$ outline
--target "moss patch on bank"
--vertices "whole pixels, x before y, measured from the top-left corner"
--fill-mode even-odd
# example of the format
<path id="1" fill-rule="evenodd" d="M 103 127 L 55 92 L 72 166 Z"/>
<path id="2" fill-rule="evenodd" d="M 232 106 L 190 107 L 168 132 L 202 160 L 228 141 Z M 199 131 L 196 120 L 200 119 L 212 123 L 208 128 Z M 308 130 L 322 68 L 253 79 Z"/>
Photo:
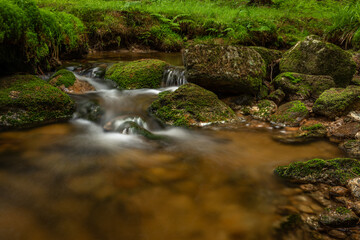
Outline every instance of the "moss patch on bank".
<path id="1" fill-rule="evenodd" d="M 59 86 L 63 85 L 67 88 L 75 84 L 76 79 L 75 75 L 70 71 L 65 69 L 61 69 L 51 76 L 49 83 L 54 86 Z"/>
<path id="2" fill-rule="evenodd" d="M 355 159 L 345 158 L 337 158 L 335 159 L 327 160 L 319 159 L 315 159 L 304 162 L 296 162 L 286 166 L 277 167 L 274 173 L 283 178 L 290 180 L 299 182 L 318 183 L 324 183 L 332 185 L 345 185 L 347 180 L 360 176 L 360 161 Z"/>
<path id="3" fill-rule="evenodd" d="M 71 118 L 75 108 L 73 100 L 67 95 L 55 87 L 48 84 L 44 81 L 35 76 L 29 75 L 17 75 L 0 79 L 0 130 L 32 127 L 43 124 L 61 121 Z"/>

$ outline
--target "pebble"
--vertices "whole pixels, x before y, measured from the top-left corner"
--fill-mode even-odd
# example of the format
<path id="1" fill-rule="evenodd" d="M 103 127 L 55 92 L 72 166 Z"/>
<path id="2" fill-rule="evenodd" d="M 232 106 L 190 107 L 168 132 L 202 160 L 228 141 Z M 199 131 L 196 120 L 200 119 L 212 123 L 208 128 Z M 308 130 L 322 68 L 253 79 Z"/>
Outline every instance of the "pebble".
<path id="1" fill-rule="evenodd" d="M 328 234 L 332 237 L 334 237 L 338 239 L 343 239 L 347 238 L 347 236 L 344 232 L 337 230 L 330 230 Z"/>
<path id="2" fill-rule="evenodd" d="M 300 189 L 304 191 L 305 192 L 311 192 L 316 191 L 316 187 L 312 184 L 302 184 L 304 185 L 300 185 Z"/>
<path id="3" fill-rule="evenodd" d="M 359 198 L 360 198 L 360 178 L 353 178 L 355 179 L 350 179 L 347 183 L 347 185 L 351 192 L 354 197 Z"/>
<path id="4" fill-rule="evenodd" d="M 330 190 L 330 195 L 332 196 L 339 197 L 344 196 L 349 192 L 347 188 L 340 186 L 333 186 L 335 187 L 331 187 Z"/>

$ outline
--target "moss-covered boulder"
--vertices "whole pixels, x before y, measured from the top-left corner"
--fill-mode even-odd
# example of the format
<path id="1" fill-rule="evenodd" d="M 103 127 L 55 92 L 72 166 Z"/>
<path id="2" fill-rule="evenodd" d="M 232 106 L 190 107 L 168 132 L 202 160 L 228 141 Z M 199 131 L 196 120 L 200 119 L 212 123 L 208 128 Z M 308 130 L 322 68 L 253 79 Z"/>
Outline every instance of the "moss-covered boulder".
<path id="1" fill-rule="evenodd" d="M 267 98 L 268 99 L 276 103 L 277 104 L 281 103 L 284 99 L 286 95 L 282 89 L 276 89 L 276 90 L 270 93 Z"/>
<path id="2" fill-rule="evenodd" d="M 115 64 L 108 68 L 106 72 L 105 77 L 117 83 L 118 87 L 121 89 L 129 89 L 152 88 L 160 88 L 162 80 L 164 71 L 168 64 L 164 61 L 153 59 L 143 59 L 139 60 L 130 62 L 120 62 Z"/>
<path id="3" fill-rule="evenodd" d="M 274 79 L 275 86 L 282 89 L 286 93 L 286 98 L 291 101 L 296 100 L 316 100 L 320 95 L 322 93 L 326 90 L 335 87 L 335 83 L 332 77 L 328 76 L 316 75 L 310 75 L 295 73 L 287 72 L 279 75 Z"/>
<path id="4" fill-rule="evenodd" d="M 70 71 L 65 69 L 61 69 L 51 76 L 49 83 L 53 86 L 54 86 L 67 93 L 82 94 L 90 91 L 94 91 L 96 90 L 91 84 L 86 81 L 83 81 L 76 78 L 73 72 Z"/>
<path id="5" fill-rule="evenodd" d="M 335 82 L 338 87 L 345 87 L 350 83 L 356 70 L 356 65 L 351 58 L 351 55 L 336 45 L 319 40 L 316 36 L 309 36 L 304 40 L 299 42 L 293 47 L 285 53 L 280 63 L 280 68 L 281 72 L 294 72 L 313 75 L 327 75 L 332 76 Z"/>
<path id="6" fill-rule="evenodd" d="M 70 71 L 65 69 L 61 69 L 51 76 L 49 83 L 54 86 L 58 87 L 62 85 L 63 85 L 67 88 L 74 85 L 76 78 L 74 74 Z"/>
<path id="7" fill-rule="evenodd" d="M 269 80 L 279 74 L 279 62 L 282 57 L 283 53 L 284 52 L 278 51 L 280 50 L 270 49 L 266 48 L 257 46 L 252 46 L 248 48 L 250 48 L 258 52 L 264 60 L 267 68 L 267 77 Z"/>
<path id="8" fill-rule="evenodd" d="M 341 116 L 346 115 L 349 111 L 358 109 L 359 105 L 360 87 L 351 85 L 346 88 L 332 88 L 323 92 L 315 102 L 313 108 L 313 112 L 319 115 L 325 116 L 329 118 L 333 118 Z"/>
<path id="9" fill-rule="evenodd" d="M 283 104 L 279 107 L 275 114 L 271 116 L 271 121 L 277 124 L 291 126 L 298 126 L 301 121 L 307 116 L 309 112 L 306 107 L 305 104 L 300 101 L 294 101 Z"/>
<path id="10" fill-rule="evenodd" d="M 163 122 L 170 125 L 183 126 L 201 125 L 203 123 L 210 123 L 227 121 L 235 118 L 235 114 L 226 104 L 219 100 L 215 94 L 194 84 L 189 83 L 179 87 L 174 93 L 166 92 L 160 93 L 158 99 L 152 103 L 148 111 Z"/>
<path id="11" fill-rule="evenodd" d="M 266 75 L 266 65 L 260 54 L 256 51 L 250 48 L 237 46 L 209 45 L 193 45 L 184 50 L 183 55 L 184 63 L 186 70 L 186 74 L 187 80 L 213 92 L 224 94 L 233 94 L 250 93 L 256 96 L 261 90 L 262 82 Z"/>
<path id="12" fill-rule="evenodd" d="M 44 124 L 62 121 L 71 118 L 75 108 L 73 100 L 67 95 L 61 91 L 35 76 L 29 75 L 17 75 L 0 79 L 0 130 L 32 127 Z"/>
<path id="13" fill-rule="evenodd" d="M 337 158 L 335 159 L 327 160 L 319 159 L 315 159 L 304 162 L 294 162 L 287 166 L 280 166 L 275 169 L 275 174 L 283 178 L 294 182 L 309 183 L 324 183 L 332 185 L 345 185 L 348 180 L 360 176 L 360 161 L 355 159 L 345 158 Z"/>
<path id="14" fill-rule="evenodd" d="M 250 115 L 255 119 L 265 121 L 270 121 L 270 118 L 271 114 L 275 113 L 277 109 L 277 105 L 272 101 L 268 100 L 262 100 L 251 106 L 244 106 L 243 111 L 244 113 L 248 113 Z"/>

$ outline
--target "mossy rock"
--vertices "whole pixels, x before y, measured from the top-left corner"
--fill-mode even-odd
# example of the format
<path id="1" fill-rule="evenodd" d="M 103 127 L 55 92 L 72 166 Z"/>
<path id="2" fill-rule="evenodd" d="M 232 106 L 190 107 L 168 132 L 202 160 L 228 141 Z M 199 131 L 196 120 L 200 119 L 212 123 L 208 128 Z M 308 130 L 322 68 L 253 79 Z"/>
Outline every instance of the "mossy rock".
<path id="1" fill-rule="evenodd" d="M 66 120 L 71 118 L 75 108 L 73 100 L 66 94 L 35 76 L 29 75 L 16 75 L 0 79 L 0 130 L 15 129 L 34 127 L 40 125 L 62 121 Z"/>
<path id="2" fill-rule="evenodd" d="M 276 89 L 276 90 L 270 93 L 267 98 L 268 99 L 276 103 L 277 104 L 281 103 L 284 99 L 286 95 L 282 89 Z"/>
<path id="3" fill-rule="evenodd" d="M 219 100 L 215 94 L 194 84 L 189 83 L 179 87 L 174 93 L 166 92 L 160 93 L 158 99 L 152 103 L 149 109 L 149 112 L 166 124 L 178 126 L 184 126 L 201 125 L 201 123 L 210 123 L 227 121 L 235 118 L 235 114 L 226 104 Z"/>
<path id="4" fill-rule="evenodd" d="M 264 60 L 267 67 L 273 63 L 277 60 L 282 58 L 283 53 L 281 51 L 273 49 L 271 49 L 263 47 L 256 46 L 255 46 L 248 47 L 254 50 L 259 53 Z"/>
<path id="5" fill-rule="evenodd" d="M 296 131 L 288 133 L 283 133 L 279 132 L 278 134 L 275 134 L 271 137 L 275 140 L 283 143 L 287 143 L 291 144 L 296 143 L 304 143 L 312 141 L 326 137 L 327 131 L 326 127 L 322 124 L 320 123 L 316 123 L 316 124 L 305 126 L 300 127 L 298 131 Z"/>
<path id="6" fill-rule="evenodd" d="M 356 70 L 356 65 L 351 58 L 351 54 L 343 50 L 339 47 L 333 44 L 321 41 L 315 36 L 309 36 L 304 40 L 299 42 L 292 48 L 285 53 L 280 63 L 280 68 L 281 72 L 294 72 L 313 75 L 327 75 L 332 76 L 335 82 L 337 87 L 346 87 L 352 79 Z"/>
<path id="7" fill-rule="evenodd" d="M 274 80 L 275 86 L 282 89 L 286 93 L 286 98 L 291 101 L 296 100 L 315 100 L 326 90 L 335 87 L 335 82 L 331 76 L 314 75 L 310 75 L 295 73 L 288 72 L 278 75 Z"/>
<path id="8" fill-rule="evenodd" d="M 337 158 L 335 159 L 327 160 L 319 159 L 315 159 L 304 162 L 294 162 L 287 166 L 280 166 L 275 169 L 275 174 L 285 179 L 289 180 L 293 182 L 308 183 L 323 183 L 333 185 L 345 185 L 348 180 L 359 176 L 360 172 L 360 161 L 355 159 L 345 158 Z"/>
<path id="9" fill-rule="evenodd" d="M 70 71 L 65 69 L 61 69 L 51 76 L 49 83 L 53 86 L 54 86 L 58 87 L 63 85 L 67 88 L 74 85 L 76 78 L 74 74 Z"/>
<path id="10" fill-rule="evenodd" d="M 202 45 L 193 45 L 184 50 L 183 57 L 186 70 L 186 76 L 187 80 L 213 92 L 221 94 L 232 94 L 234 95 L 244 93 L 256 95 L 260 92 L 263 80 L 266 76 L 266 66 L 265 62 L 259 53 L 251 48 L 236 46 L 212 45 Z"/>
<path id="11" fill-rule="evenodd" d="M 340 148 L 346 152 L 349 157 L 355 158 L 359 159 L 360 157 L 360 140 L 349 140 L 345 142 L 341 144 L 340 143 Z"/>
<path id="12" fill-rule="evenodd" d="M 292 126 L 298 126 L 301 121 L 307 116 L 309 112 L 306 107 L 305 104 L 300 101 L 294 101 L 283 104 L 279 107 L 275 114 L 271 116 L 271 121 L 277 124 Z"/>
<path id="13" fill-rule="evenodd" d="M 319 115 L 325 116 L 329 118 L 333 118 L 345 115 L 350 111 L 359 109 L 358 103 L 359 105 L 360 87 L 358 86 L 349 86 L 346 88 L 332 88 L 323 92 L 315 102 L 313 108 L 313 112 Z"/>
<path id="14" fill-rule="evenodd" d="M 121 89 L 129 89 L 152 88 L 159 88 L 162 82 L 164 70 L 168 64 L 164 61 L 153 59 L 143 59 L 139 60 L 130 62 L 120 62 L 113 65 L 106 71 L 105 77 L 117 83 L 118 87 Z"/>
<path id="15" fill-rule="evenodd" d="M 358 224 L 359 219 L 353 211 L 347 208 L 343 207 L 337 207 L 339 208 L 332 209 L 328 209 L 320 215 L 319 222 L 321 224 L 325 226 L 336 228 L 345 227 L 354 227 Z"/>
<path id="16" fill-rule="evenodd" d="M 249 109 L 248 111 L 251 116 L 255 119 L 265 121 L 269 121 L 270 119 L 271 114 L 275 113 L 277 106 L 273 101 L 267 100 L 261 100 L 254 105 L 250 107 L 248 107 Z"/>

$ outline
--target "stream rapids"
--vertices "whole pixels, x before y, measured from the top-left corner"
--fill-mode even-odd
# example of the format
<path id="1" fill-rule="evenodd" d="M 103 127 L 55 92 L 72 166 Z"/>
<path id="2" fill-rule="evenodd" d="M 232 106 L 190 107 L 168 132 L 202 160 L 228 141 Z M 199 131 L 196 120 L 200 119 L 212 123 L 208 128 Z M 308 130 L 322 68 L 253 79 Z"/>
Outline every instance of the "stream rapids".
<path id="1" fill-rule="evenodd" d="M 54 124 L 27 130 L 0 133 L 0 240 L 22 239 L 27 240 L 89 240 L 106 239 L 137 240 L 184 239 L 204 240 L 273 239 L 274 228 L 284 218 L 277 211 L 279 206 L 306 204 L 316 210 L 316 203 L 281 183 L 273 174 L 273 169 L 277 166 L 314 158 L 331 158 L 344 156 L 336 146 L 326 141 L 319 141 L 303 145 L 285 145 L 272 140 L 271 135 L 276 129 L 259 124 L 251 128 L 247 122 L 231 126 L 212 126 L 205 128 L 187 129 L 176 127 L 164 127 L 147 113 L 147 109 L 161 91 L 174 91 L 180 85 L 187 82 L 179 69 L 170 70 L 165 74 L 163 87 L 159 89 L 117 90 L 111 82 L 95 77 L 96 68 L 99 64 L 131 60 L 145 56 L 119 53 L 124 59 L 115 53 L 89 56 L 87 64 L 91 64 L 90 68 L 79 67 L 80 63 L 66 66 L 75 73 L 77 77 L 92 84 L 97 90 L 81 95 L 71 95 L 78 107 L 73 119 L 66 123 Z M 125 121 L 132 121 L 152 133 L 166 136 L 168 141 L 150 140 L 135 134 L 128 127 L 112 132 L 103 129 L 111 121 L 118 127 Z M 149 57 L 164 59 L 175 65 L 181 65 L 181 55 L 154 54 Z M 93 101 L 100 106 L 97 121 L 90 121 L 82 117 L 94 110 Z"/>

